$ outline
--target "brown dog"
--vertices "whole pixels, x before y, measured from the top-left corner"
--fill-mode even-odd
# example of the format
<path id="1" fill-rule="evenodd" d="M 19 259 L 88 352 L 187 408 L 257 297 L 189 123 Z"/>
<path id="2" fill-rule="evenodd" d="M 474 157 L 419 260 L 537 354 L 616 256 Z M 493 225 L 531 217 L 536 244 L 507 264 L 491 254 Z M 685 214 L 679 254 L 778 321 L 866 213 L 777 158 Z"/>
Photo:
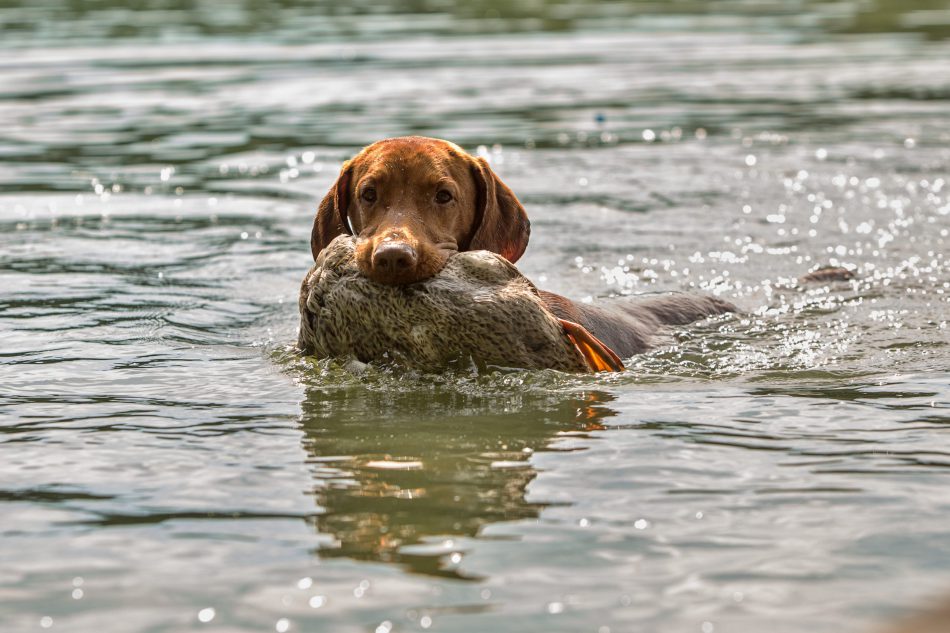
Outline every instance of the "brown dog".
<path id="1" fill-rule="evenodd" d="M 488 250 L 516 263 L 528 244 L 531 227 L 524 209 L 513 192 L 496 176 L 485 159 L 473 157 L 451 142 L 423 137 L 400 137 L 373 143 L 343 165 L 338 179 L 321 203 L 311 233 L 311 247 L 314 258 L 339 234 L 353 234 L 357 239 L 356 257 L 358 267 L 366 277 L 385 284 L 402 285 L 424 280 L 440 272 L 453 251 Z M 609 308 L 579 304 L 555 294 L 542 291 L 541 296 L 548 309 L 558 317 L 581 349 L 592 348 L 591 356 L 606 369 L 623 369 L 616 355 L 626 357 L 648 350 L 650 336 L 664 325 L 682 325 L 703 317 L 735 310 L 733 305 L 712 297 L 681 295 L 665 296 L 636 303 L 614 302 Z M 606 354 L 601 350 L 605 345 L 617 354 Z"/>

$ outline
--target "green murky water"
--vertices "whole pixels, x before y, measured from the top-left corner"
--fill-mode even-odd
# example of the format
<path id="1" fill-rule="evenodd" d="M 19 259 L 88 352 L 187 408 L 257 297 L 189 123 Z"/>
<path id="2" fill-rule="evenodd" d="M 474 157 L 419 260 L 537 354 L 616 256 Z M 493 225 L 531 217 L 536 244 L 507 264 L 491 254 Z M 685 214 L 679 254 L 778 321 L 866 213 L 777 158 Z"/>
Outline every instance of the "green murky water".
<path id="1" fill-rule="evenodd" d="M 0 2 L 0 577 L 0 631 L 309 631 L 818 632 L 859 631 L 950 588 L 950 356 L 948 332 L 950 197 L 950 7 L 945 2 L 603 3 L 393 2 L 340 6 L 330 3 L 109 3 Z M 421 376 L 374 368 L 357 377 L 337 365 L 299 360 L 285 349 L 295 337 L 297 285 L 310 264 L 308 239 L 313 210 L 345 158 L 364 143 L 407 132 L 446 137 L 487 156 L 524 202 L 533 220 L 533 240 L 519 266 L 542 287 L 580 299 L 669 290 L 702 290 L 730 298 L 746 313 L 672 333 L 654 353 L 632 359 L 624 376 L 575 377 L 543 372 Z M 826 262 L 853 267 L 860 281 L 807 290 L 794 288 L 795 277 Z"/>

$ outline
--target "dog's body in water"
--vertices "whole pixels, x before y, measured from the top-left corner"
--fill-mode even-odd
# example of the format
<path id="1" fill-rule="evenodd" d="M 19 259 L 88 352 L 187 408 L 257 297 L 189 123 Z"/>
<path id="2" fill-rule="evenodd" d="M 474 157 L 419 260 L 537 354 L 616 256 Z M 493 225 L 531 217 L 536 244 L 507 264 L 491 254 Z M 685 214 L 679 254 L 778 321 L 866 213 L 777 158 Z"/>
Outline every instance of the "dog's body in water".
<path id="1" fill-rule="evenodd" d="M 526 249 L 531 228 L 525 210 L 513 192 L 499 179 L 484 159 L 472 157 L 451 142 L 421 137 L 401 137 L 374 143 L 343 164 L 339 177 L 321 203 L 311 232 L 311 248 L 315 261 L 341 235 L 353 235 L 348 278 L 352 286 L 360 278 L 382 285 L 415 290 L 392 295 L 406 297 L 427 289 L 454 287 L 454 316 L 429 314 L 421 303 L 407 312 L 379 310 L 356 313 L 337 301 L 336 310 L 359 320 L 359 326 L 372 325 L 361 340 L 348 335 L 344 327 L 317 346 L 313 344 L 322 333 L 313 329 L 313 316 L 319 306 L 309 274 L 301 293 L 301 348 L 322 355 L 358 355 L 354 347 L 365 343 L 365 335 L 402 331 L 404 336 L 422 336 L 422 332 L 439 333 L 427 346 L 440 345 L 454 354 L 462 330 L 490 327 L 496 335 L 471 338 L 471 342 L 486 348 L 473 350 L 479 358 L 494 358 L 498 364 L 527 367 L 546 366 L 583 371 L 585 363 L 577 364 L 576 351 L 585 358 L 587 370 L 622 370 L 620 359 L 649 350 L 654 335 L 665 326 L 686 324 L 710 316 L 736 311 L 733 305 L 716 297 L 682 294 L 657 296 L 641 301 L 626 299 L 590 305 L 537 289 L 512 266 Z M 478 278 L 472 259 L 449 266 L 455 254 L 486 250 L 510 267 L 505 275 L 481 288 L 471 282 Z M 519 289 L 504 296 L 520 300 L 516 321 L 504 310 L 478 312 L 477 322 L 469 320 L 477 313 L 464 304 L 495 293 L 498 300 L 501 286 Z M 420 353 L 420 364 L 430 365 L 433 349 L 416 348 L 393 337 L 376 337 L 387 341 L 411 365 L 413 353 Z M 541 339 L 552 342 L 568 340 L 577 348 L 552 352 L 546 362 L 537 351 L 524 355 L 513 350 L 537 348 Z M 388 321 L 411 314 L 417 328 L 397 329 Z M 381 289 L 359 283 L 361 290 L 381 300 L 389 295 Z M 560 324 L 560 334 L 545 331 L 551 323 Z M 507 341 L 501 350 L 489 350 L 501 341 Z M 363 348 L 362 356 L 379 356 Z M 438 324 L 454 324 L 443 332 Z M 522 310 L 529 305 L 541 310 Z"/>
<path id="2" fill-rule="evenodd" d="M 302 284 L 299 304 L 301 316 L 298 347 L 306 353 L 320 357 L 353 357 L 364 362 L 390 359 L 422 370 L 437 370 L 458 361 L 471 360 L 477 367 L 500 366 L 577 372 L 622 369 L 622 362 L 581 324 L 559 318 L 547 306 L 540 291 L 502 256 L 483 250 L 452 254 L 437 276 L 407 285 L 380 284 L 361 274 L 355 257 L 356 239 L 340 235 L 323 250 Z M 637 330 L 627 335 L 636 338 L 640 351 L 647 349 L 659 328 L 713 312 L 723 307 L 717 299 L 682 295 L 669 295 L 617 306 L 637 323 Z"/>

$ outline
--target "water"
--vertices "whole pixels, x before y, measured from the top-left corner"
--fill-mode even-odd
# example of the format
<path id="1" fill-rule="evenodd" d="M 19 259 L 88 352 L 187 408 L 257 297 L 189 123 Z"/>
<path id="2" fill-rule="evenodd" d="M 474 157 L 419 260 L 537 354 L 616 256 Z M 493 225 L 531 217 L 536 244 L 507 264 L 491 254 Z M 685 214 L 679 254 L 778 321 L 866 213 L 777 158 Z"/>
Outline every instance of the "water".
<path id="1" fill-rule="evenodd" d="M 152 2 L 135 12 L 116 4 L 2 3 L 0 35 L 0 631 L 130 631 L 606 631 L 786 632 L 862 631 L 950 589 L 950 359 L 948 321 L 950 17 L 946 3 L 690 3 L 442 4 L 393 2 L 347 7 L 287 3 L 235 7 Z M 297 359 L 286 347 L 295 337 L 297 287 L 308 265 L 311 215 L 344 158 L 372 140 L 408 132 L 448 138 L 487 156 L 525 203 L 533 220 L 533 239 L 520 268 L 543 287 L 578 299 L 670 290 L 702 290 L 735 300 L 745 313 L 673 332 L 655 352 L 633 359 L 623 376 L 573 377 L 550 372 L 413 375 L 376 367 L 356 375 L 338 364 Z M 798 289 L 795 278 L 824 263 L 852 267 L 859 281 Z"/>

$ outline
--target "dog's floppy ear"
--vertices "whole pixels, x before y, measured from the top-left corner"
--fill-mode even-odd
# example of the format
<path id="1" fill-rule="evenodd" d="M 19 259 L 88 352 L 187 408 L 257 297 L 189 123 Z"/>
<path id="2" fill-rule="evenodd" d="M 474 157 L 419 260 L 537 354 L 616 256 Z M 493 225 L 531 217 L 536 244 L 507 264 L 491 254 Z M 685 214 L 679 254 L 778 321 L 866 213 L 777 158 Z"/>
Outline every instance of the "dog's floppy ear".
<path id="1" fill-rule="evenodd" d="M 314 261 L 322 250 L 337 236 L 351 233 L 347 215 L 347 210 L 349 199 L 349 187 L 352 170 L 351 161 L 345 161 L 341 167 L 340 173 L 336 181 L 321 202 L 314 220 L 311 236 L 311 249 Z"/>
<path id="2" fill-rule="evenodd" d="M 472 158 L 472 171 L 476 187 L 476 214 L 467 244 L 460 244 L 460 250 L 487 250 L 501 255 L 511 262 L 516 262 L 524 252 L 528 243 L 530 232 L 530 224 L 525 210 L 513 192 L 498 178 L 484 158 Z"/>

